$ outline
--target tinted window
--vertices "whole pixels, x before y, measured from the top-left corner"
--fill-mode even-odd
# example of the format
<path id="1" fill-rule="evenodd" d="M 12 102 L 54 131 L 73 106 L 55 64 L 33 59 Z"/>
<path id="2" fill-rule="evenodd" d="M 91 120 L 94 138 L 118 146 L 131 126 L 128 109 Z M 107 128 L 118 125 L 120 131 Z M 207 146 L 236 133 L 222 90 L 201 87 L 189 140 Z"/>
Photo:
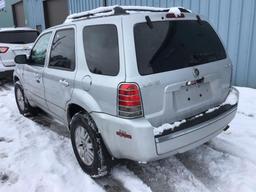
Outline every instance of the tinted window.
<path id="1" fill-rule="evenodd" d="M 31 52 L 30 58 L 31 62 L 31 66 L 32 65 L 44 66 L 45 60 L 46 55 L 48 46 L 49 44 L 50 36 L 51 38 L 51 33 L 47 33 L 47 34 L 42 35 L 36 43 Z"/>
<path id="2" fill-rule="evenodd" d="M 190 20 L 184 21 L 171 21 L 153 22 L 153 28 L 151 28 L 145 23 L 140 23 L 135 25 L 134 30 L 135 41 L 137 61 L 139 73 L 142 75 L 157 73 L 179 69 L 207 63 L 227 58 L 222 44 L 217 35 L 210 25 L 204 21 L 200 22 Z"/>
<path id="3" fill-rule="evenodd" d="M 56 32 L 52 45 L 51 50 L 49 65 L 49 67 L 54 68 L 64 69 L 69 70 L 74 70 L 75 66 L 75 44 L 74 33 L 74 29 L 64 29 L 66 30 L 61 30 Z"/>
<path id="4" fill-rule="evenodd" d="M 96 25 L 98 26 L 93 26 L 85 27 L 83 33 L 84 46 L 86 59 L 89 68 L 92 73 L 113 76 L 117 75 L 119 71 L 119 53 L 118 40 L 117 29 L 115 25 Z"/>
<path id="5" fill-rule="evenodd" d="M 36 39 L 38 36 L 38 32 L 34 31 L 10 31 L 6 32 L 0 32 L 0 43 L 17 44 L 24 44 L 33 43 Z"/>

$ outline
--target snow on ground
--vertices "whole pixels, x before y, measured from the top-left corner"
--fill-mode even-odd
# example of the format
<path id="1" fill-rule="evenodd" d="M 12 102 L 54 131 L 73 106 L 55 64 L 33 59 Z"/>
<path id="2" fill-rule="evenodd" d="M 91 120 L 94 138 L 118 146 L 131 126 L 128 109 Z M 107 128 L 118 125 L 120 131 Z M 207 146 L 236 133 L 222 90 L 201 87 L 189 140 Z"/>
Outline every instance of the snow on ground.
<path id="1" fill-rule="evenodd" d="M 76 161 L 68 138 L 60 136 L 30 120 L 19 115 L 14 98 L 13 92 L 13 88 L 10 90 L 0 92 L 0 172 L 0 192 L 7 192 L 61 192 L 105 191 L 95 183 L 90 177 L 83 173 Z"/>
<path id="2" fill-rule="evenodd" d="M 234 192 L 238 191 L 249 192 L 256 192 L 256 95 L 256 90 L 247 88 L 239 88 L 240 94 L 240 100 L 238 114 L 231 124 L 230 129 L 208 143 L 190 151 L 162 160 L 143 165 L 139 165 L 129 161 L 115 168 L 112 172 L 112 177 L 119 182 L 128 190 L 135 192 L 144 191 L 205 192 L 209 191 L 214 192 L 222 191 L 227 192 Z M 92 192 L 104 191 L 97 181 L 95 181 L 82 172 L 74 156 L 69 139 L 58 132 L 53 131 L 49 124 L 41 124 L 19 115 L 15 102 L 12 87 L 8 85 L 6 88 L 0 88 L 0 192 L 24 191 L 35 192 L 73 192 L 81 191 Z"/>

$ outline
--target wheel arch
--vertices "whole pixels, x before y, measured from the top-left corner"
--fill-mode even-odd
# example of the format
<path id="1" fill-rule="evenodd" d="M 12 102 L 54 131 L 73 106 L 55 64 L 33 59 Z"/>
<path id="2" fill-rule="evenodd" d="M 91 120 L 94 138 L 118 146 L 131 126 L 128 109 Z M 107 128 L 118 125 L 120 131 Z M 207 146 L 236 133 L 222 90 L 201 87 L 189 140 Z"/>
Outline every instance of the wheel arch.
<path id="1" fill-rule="evenodd" d="M 101 112 L 101 110 L 98 104 L 94 98 L 87 92 L 83 90 L 79 89 L 75 89 L 73 92 L 71 100 L 67 103 L 66 107 L 67 115 L 67 120 L 68 124 L 69 124 L 74 114 L 81 111 L 84 111 L 89 114 L 92 112 Z"/>
<path id="2" fill-rule="evenodd" d="M 69 124 L 72 118 L 76 113 L 84 111 L 83 112 L 89 113 L 88 112 L 83 106 L 82 108 L 82 106 L 75 103 L 70 103 L 69 105 L 68 103 L 67 112 L 67 118 L 68 124 Z"/>
<path id="3" fill-rule="evenodd" d="M 20 81 L 19 77 L 16 75 L 13 76 L 13 81 L 14 83 L 18 81 Z"/>

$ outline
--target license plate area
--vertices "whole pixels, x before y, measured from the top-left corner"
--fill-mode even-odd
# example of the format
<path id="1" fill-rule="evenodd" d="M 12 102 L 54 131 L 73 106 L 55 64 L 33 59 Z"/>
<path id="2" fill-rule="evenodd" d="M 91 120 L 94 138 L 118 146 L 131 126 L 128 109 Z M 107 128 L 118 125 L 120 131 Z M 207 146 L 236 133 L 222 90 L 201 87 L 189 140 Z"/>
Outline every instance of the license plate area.
<path id="1" fill-rule="evenodd" d="M 195 107 L 200 105 L 204 102 L 210 99 L 211 99 L 212 95 L 210 89 L 210 84 L 208 83 L 202 83 L 200 84 L 196 84 L 182 87 L 181 89 L 175 92 L 174 93 L 174 102 L 177 110 L 182 109 L 190 108 L 194 106 L 196 106 Z"/>

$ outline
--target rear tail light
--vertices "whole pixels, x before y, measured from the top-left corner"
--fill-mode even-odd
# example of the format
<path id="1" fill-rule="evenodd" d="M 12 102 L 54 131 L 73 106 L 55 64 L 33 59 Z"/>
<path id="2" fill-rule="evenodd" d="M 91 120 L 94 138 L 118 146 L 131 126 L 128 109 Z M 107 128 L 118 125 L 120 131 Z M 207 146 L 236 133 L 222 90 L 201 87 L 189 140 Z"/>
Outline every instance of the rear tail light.
<path id="1" fill-rule="evenodd" d="M 118 92 L 118 113 L 120 117 L 127 118 L 135 118 L 142 117 L 143 115 L 142 100 L 140 92 L 140 89 L 138 85 L 134 83 L 123 83 L 119 85 Z"/>
<path id="2" fill-rule="evenodd" d="M 6 53 L 8 51 L 9 47 L 0 47 L 0 53 Z"/>

